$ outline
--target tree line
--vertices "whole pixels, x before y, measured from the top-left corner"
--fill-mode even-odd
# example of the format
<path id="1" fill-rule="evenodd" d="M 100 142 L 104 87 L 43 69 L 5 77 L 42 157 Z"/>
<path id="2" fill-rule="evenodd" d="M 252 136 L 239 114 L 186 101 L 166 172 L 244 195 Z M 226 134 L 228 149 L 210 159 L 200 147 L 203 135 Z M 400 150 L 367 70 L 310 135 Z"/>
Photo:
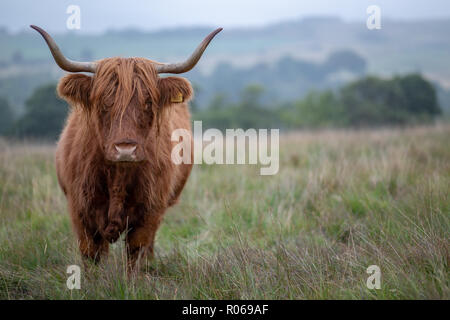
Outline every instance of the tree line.
<path id="1" fill-rule="evenodd" d="M 432 84 L 419 74 L 410 74 L 403 76 L 397 76 L 390 79 L 383 79 L 372 76 L 365 77 L 350 83 L 336 90 L 311 91 L 303 98 L 290 102 L 273 105 L 266 105 L 262 102 L 265 88 L 257 84 L 247 86 L 241 93 L 240 100 L 236 103 L 230 103 L 226 95 L 219 93 L 211 101 L 208 108 L 194 113 L 194 118 L 204 122 L 203 127 L 228 128 L 272 128 L 293 129 L 334 127 L 335 128 L 349 127 L 354 128 L 402 125 L 429 122 L 442 113 L 437 97 L 436 91 Z"/>
<path id="2" fill-rule="evenodd" d="M 411 74 L 386 79 L 370 76 L 354 81 L 336 90 L 311 91 L 303 98 L 281 103 L 265 103 L 264 95 L 267 90 L 260 84 L 249 84 L 240 92 L 238 101 L 233 101 L 224 93 L 216 93 L 211 99 L 207 107 L 200 109 L 194 100 L 191 105 L 194 120 L 202 120 L 204 128 L 217 128 L 221 129 L 232 128 L 277 128 L 292 130 L 305 128 L 348 127 L 356 128 L 401 125 L 429 122 L 442 113 L 434 86 L 419 74 Z M 20 117 L 16 118 L 8 101 L 4 98 L 0 98 L 0 135 L 17 138 L 32 138 L 52 140 L 57 139 L 65 120 L 69 108 L 66 102 L 56 96 L 56 84 L 52 83 L 37 88 L 25 102 L 25 111 Z"/>

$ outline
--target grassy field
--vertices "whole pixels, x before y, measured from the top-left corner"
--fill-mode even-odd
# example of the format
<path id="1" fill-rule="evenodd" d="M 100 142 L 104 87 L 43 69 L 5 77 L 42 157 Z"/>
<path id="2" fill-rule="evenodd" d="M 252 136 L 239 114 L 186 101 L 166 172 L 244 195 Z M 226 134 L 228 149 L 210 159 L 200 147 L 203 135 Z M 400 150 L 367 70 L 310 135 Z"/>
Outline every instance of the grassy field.
<path id="1" fill-rule="evenodd" d="M 196 166 L 184 192 L 180 204 L 168 211 L 156 240 L 156 256 L 135 279 L 127 279 L 124 267 L 125 262 L 123 241 L 119 241 L 111 248 L 109 259 L 82 272 L 81 290 L 67 290 L 67 265 L 82 264 L 71 228 L 64 197 L 57 184 L 53 160 L 54 147 L 0 142 L 0 299 L 13 299 L 274 299 L 450 299 L 449 281 L 450 179 L 450 125 L 400 130 L 307 132 L 281 136 L 279 173 L 274 176 L 259 176 L 259 166 Z M 374 264 L 381 268 L 381 290 L 370 290 L 366 287 L 367 267 Z"/>

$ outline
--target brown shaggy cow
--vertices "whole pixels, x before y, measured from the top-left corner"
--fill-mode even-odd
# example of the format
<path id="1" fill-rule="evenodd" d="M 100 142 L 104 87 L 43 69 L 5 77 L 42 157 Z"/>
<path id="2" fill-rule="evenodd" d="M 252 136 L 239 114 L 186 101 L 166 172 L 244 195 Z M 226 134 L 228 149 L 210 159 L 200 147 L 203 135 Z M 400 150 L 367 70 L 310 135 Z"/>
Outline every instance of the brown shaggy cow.
<path id="1" fill-rule="evenodd" d="M 221 29 L 215 30 L 203 41 L 189 59 L 182 63 L 162 64 L 143 58 L 109 58 L 94 62 L 75 62 L 64 57 L 51 37 L 39 27 L 31 26 L 44 37 L 57 64 L 63 69 L 70 72 L 92 72 L 93 76 L 76 73 L 65 75 L 58 84 L 58 94 L 73 106 L 59 141 L 56 153 L 56 166 L 59 183 L 67 198 L 73 226 L 78 237 L 80 250 L 83 257 L 99 261 L 101 255 L 107 253 L 109 244 L 114 242 L 125 232 L 129 268 L 134 267 L 138 258 L 148 253 L 152 256 L 155 235 L 166 209 L 176 203 L 191 171 L 192 164 L 175 165 L 171 160 L 171 151 L 176 142 L 171 141 L 171 131 L 180 128 L 190 130 L 190 116 L 187 102 L 192 96 L 192 88 L 189 82 L 183 78 L 173 77 L 160 78 L 157 73 L 183 73 L 193 68 L 212 39 Z M 192 140 L 183 142 L 192 146 Z"/>

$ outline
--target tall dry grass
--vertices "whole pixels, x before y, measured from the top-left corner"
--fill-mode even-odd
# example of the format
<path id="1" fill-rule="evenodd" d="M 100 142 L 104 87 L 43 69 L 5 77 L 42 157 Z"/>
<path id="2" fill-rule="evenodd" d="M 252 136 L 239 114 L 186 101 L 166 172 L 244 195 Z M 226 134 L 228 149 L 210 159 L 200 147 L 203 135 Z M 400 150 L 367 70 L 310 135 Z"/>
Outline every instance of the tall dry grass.
<path id="1" fill-rule="evenodd" d="M 137 278 L 127 279 L 124 268 L 124 248 L 121 240 L 113 246 L 107 261 L 83 271 L 81 289 L 71 291 L 66 288 L 66 266 L 74 264 L 82 265 L 68 218 L 65 199 L 58 187 L 53 162 L 53 146 L 0 143 L 0 298 L 89 299 L 186 299 L 432 299 L 449 299 L 450 125 L 390 130 L 304 132 L 281 136 L 279 173 L 274 176 L 259 176 L 259 166 L 232 165 L 196 166 L 181 199 L 180 204 L 168 212 L 156 239 L 156 259 L 146 263 L 146 268 Z M 366 267 L 374 264 L 381 268 L 381 290 L 369 290 L 366 286 Z"/>

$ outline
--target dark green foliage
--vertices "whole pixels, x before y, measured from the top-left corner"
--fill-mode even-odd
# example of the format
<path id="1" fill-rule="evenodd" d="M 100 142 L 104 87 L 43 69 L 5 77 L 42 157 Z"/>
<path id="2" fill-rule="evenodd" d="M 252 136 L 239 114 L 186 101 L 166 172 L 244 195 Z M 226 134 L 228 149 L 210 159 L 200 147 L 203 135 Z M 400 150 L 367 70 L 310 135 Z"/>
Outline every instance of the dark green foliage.
<path id="1" fill-rule="evenodd" d="M 388 124 L 405 124 L 430 119 L 441 112 L 438 104 L 435 90 L 430 83 L 421 76 L 416 74 L 413 74 L 386 80 L 374 77 L 368 77 L 354 82 L 346 86 L 340 91 L 342 104 L 345 118 L 348 125 L 357 127 L 366 126 L 374 126 Z"/>
<path id="2" fill-rule="evenodd" d="M 437 83 L 433 83 L 433 84 L 436 89 L 437 94 L 438 98 L 438 101 L 444 115 L 449 116 L 450 114 L 450 90 L 447 90 Z"/>
<path id="3" fill-rule="evenodd" d="M 15 123 L 13 130 L 14 135 L 21 137 L 27 137 L 52 140 L 57 139 L 62 129 L 63 124 L 68 112 L 68 105 L 56 95 L 56 84 L 48 84 L 36 89 L 26 102 L 26 109 L 24 115 Z"/>
<path id="4" fill-rule="evenodd" d="M 0 98 L 0 135 L 4 135 L 8 133 L 10 129 L 14 119 L 14 115 L 10 106 L 8 102 L 5 98 L 1 97 Z"/>
<path id="5" fill-rule="evenodd" d="M 230 128 L 279 128 L 283 129 L 335 127 L 369 127 L 391 125 L 402 125 L 429 121 L 441 113 L 435 88 L 419 74 L 413 74 L 384 80 L 376 77 L 368 77 L 352 82 L 338 90 L 312 91 L 300 100 L 282 104 L 267 104 L 268 90 L 259 83 L 248 84 L 241 92 L 236 103 L 226 92 L 219 92 L 210 101 L 208 108 L 200 110 L 195 99 L 191 104 L 194 120 L 203 120 L 203 128 L 217 128 L 223 130 Z M 17 137 L 26 137 L 53 140 L 58 137 L 67 114 L 67 104 L 56 96 L 54 83 L 37 88 L 27 101 L 25 113 L 15 124 L 10 132 Z M 7 113 L 0 120 L 11 124 L 11 115 L 7 116 L 8 108 L 0 106 L 0 112 Z M 197 94 L 202 94 L 202 89 L 197 85 Z"/>
<path id="6" fill-rule="evenodd" d="M 419 74 L 412 74 L 399 78 L 393 79 L 398 81 L 400 88 L 404 95 L 405 108 L 412 113 L 418 114 L 422 113 L 432 115 L 437 115 L 442 113 L 437 101 L 437 95 L 436 90 L 431 83 L 426 80 Z"/>
<path id="7" fill-rule="evenodd" d="M 244 129 L 253 128 L 279 128 L 281 124 L 278 111 L 270 109 L 262 105 L 263 96 L 265 92 L 263 86 L 256 84 L 251 84 L 244 89 L 241 93 L 241 97 L 239 102 L 235 104 L 230 103 L 226 94 L 220 93 L 215 95 L 206 110 L 194 114 L 194 119 L 203 121 L 203 128 L 217 128 L 223 130 L 230 128 L 240 128 Z"/>
<path id="8" fill-rule="evenodd" d="M 342 116 L 342 106 L 336 95 L 332 91 L 328 90 L 323 92 L 312 91 L 303 99 L 296 102 L 292 105 L 289 105 L 281 111 L 281 117 L 284 122 L 290 125 L 290 127 L 301 127 L 316 128 L 332 126 L 338 124 L 338 121 L 343 121 Z"/>
<path id="9" fill-rule="evenodd" d="M 44 83 L 56 81 L 55 75 L 52 75 L 50 72 L 47 71 L 43 72 L 15 73 L 7 77 L 0 77 L 0 96 L 7 97 L 10 104 L 13 108 L 14 112 L 18 115 L 24 112 L 24 105 L 26 100 L 33 92 L 33 91 Z"/>
<path id="10" fill-rule="evenodd" d="M 400 124 L 408 122 L 409 113 L 405 105 L 405 97 L 397 80 L 384 80 L 374 77 L 368 77 L 352 83 L 344 87 L 340 92 L 340 102 L 343 106 L 343 112 L 342 117 L 345 118 L 348 125 L 359 127 L 368 126 L 373 126 L 385 124 Z"/>
<path id="11" fill-rule="evenodd" d="M 293 104 L 293 106 L 282 111 L 282 119 L 292 127 L 322 127 L 326 126 L 341 127 L 368 127 L 388 125 L 401 125 L 428 121 L 441 113 L 434 87 L 420 75 L 414 74 L 386 80 L 370 76 L 353 82 L 343 87 L 336 94 L 330 91 L 318 92 L 312 92 L 303 99 Z"/>

